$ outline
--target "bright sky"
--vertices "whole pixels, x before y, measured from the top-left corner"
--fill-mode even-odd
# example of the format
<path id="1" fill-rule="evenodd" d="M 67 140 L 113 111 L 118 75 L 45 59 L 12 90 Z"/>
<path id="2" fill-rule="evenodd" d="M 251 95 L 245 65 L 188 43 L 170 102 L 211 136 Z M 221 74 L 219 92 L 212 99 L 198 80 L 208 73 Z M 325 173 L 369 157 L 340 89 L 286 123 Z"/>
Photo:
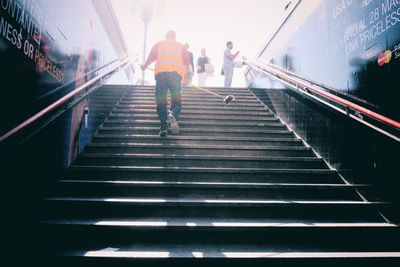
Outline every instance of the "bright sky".
<path id="1" fill-rule="evenodd" d="M 132 55 L 139 54 L 139 59 L 142 63 L 144 32 L 144 24 L 141 18 L 142 7 L 144 3 L 153 4 L 155 8 L 153 19 L 149 24 L 148 35 L 147 56 L 152 46 L 157 42 L 163 39 L 167 30 L 175 30 L 177 34 L 177 41 L 190 44 L 189 50 L 194 53 L 194 62 L 199 57 L 201 48 L 205 48 L 217 72 L 206 81 L 208 86 L 223 86 L 223 77 L 219 73 L 222 66 L 223 53 L 226 48 L 226 41 L 232 41 L 234 45 L 233 52 L 240 50 L 240 56 L 245 56 L 250 59 L 255 59 L 259 51 L 285 15 L 284 7 L 291 0 L 170 0 L 113 0 L 113 4 L 116 10 L 118 19 Z M 245 82 L 242 69 L 235 68 L 233 86 L 245 86 Z M 154 83 L 153 72 L 146 71 L 146 82 Z M 197 84 L 197 76 L 194 77 L 193 84 Z"/>

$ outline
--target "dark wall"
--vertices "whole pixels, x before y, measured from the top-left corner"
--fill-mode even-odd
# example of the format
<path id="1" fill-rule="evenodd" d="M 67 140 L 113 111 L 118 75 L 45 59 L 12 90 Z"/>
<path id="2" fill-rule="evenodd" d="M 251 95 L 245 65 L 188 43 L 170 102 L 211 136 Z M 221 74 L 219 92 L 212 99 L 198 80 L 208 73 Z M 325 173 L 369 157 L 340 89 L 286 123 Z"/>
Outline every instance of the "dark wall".
<path id="1" fill-rule="evenodd" d="M 0 64 L 1 82 L 0 113 L 0 135 L 6 133 L 17 125 L 53 102 L 77 88 L 106 69 L 100 69 L 106 64 L 119 58 L 98 16 L 92 0 L 71 0 L 65 1 L 43 0 L 0 0 Z M 62 173 L 73 161 L 80 149 L 90 140 L 93 133 L 124 92 L 117 88 L 104 87 L 88 98 L 68 110 L 39 132 L 35 132 L 37 124 L 0 144 L 0 169 L 6 191 L 5 197 L 9 200 L 7 207 L 14 218 L 20 218 L 22 223 L 36 213 L 35 203 L 49 191 L 53 182 L 61 178 Z M 86 129 L 84 121 L 86 110 L 88 110 L 88 123 Z M 120 62 L 116 61 L 108 67 L 115 66 Z M 116 23 L 110 19 L 109 23 Z M 45 117 L 41 122 L 50 117 Z M 29 137 L 26 141 L 20 142 Z"/>
<path id="2" fill-rule="evenodd" d="M 54 1 L 50 0 L 1 0 L 0 5 L 0 62 L 1 84 L 2 90 L 0 100 L 0 135 L 6 133 L 17 125 L 42 109 L 91 79 L 98 73 L 97 69 L 118 58 L 113 46 L 106 33 L 91 0 Z M 59 140 L 57 144 L 62 152 L 58 161 L 60 165 L 65 168 L 71 161 L 71 153 L 78 145 L 78 139 L 82 118 L 89 102 L 85 102 L 73 109 L 65 116 L 61 126 L 53 129 L 52 135 Z"/>
<path id="3" fill-rule="evenodd" d="M 369 108 L 398 121 L 400 120 L 400 111 L 397 103 L 400 96 L 398 77 L 400 70 L 400 0 L 324 0 L 317 8 L 273 57 L 273 63 L 279 65 L 311 79 L 322 83 L 359 98 L 371 104 L 364 104 Z M 281 38 L 280 31 L 273 37 L 277 39 Z"/>
<path id="4" fill-rule="evenodd" d="M 326 0 L 312 13 L 272 59 L 273 63 L 306 77 L 334 88 L 344 94 L 340 96 L 398 121 L 400 120 L 398 76 L 400 72 L 400 1 L 374 0 Z M 355 184 L 374 184 L 374 188 L 363 193 L 371 200 L 393 200 L 400 203 L 398 171 L 400 143 L 362 124 L 324 106 L 290 89 L 255 69 L 249 69 L 246 76 L 250 88 L 282 119 L 348 180 Z M 400 218 L 397 210 L 390 218 Z M 279 30 L 274 38 L 280 38 Z"/>

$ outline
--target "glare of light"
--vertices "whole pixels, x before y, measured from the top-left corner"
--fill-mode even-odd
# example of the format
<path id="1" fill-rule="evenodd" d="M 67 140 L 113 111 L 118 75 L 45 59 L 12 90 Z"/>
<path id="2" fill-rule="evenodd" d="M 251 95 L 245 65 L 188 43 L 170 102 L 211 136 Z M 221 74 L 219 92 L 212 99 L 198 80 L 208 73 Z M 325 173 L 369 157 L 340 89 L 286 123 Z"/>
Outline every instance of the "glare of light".
<path id="1" fill-rule="evenodd" d="M 222 253 L 225 257 L 230 258 L 258 258 L 269 257 L 273 257 L 274 254 L 278 254 L 280 255 L 283 253 L 276 253 L 268 252 L 270 253 L 260 252 L 256 253 L 252 252 L 224 252 Z"/>
<path id="2" fill-rule="evenodd" d="M 156 251 L 107 251 L 89 251 L 83 255 L 86 257 L 104 257 L 125 258 L 166 258 L 170 257 L 170 252 Z"/>
<path id="3" fill-rule="evenodd" d="M 234 204 L 243 203 L 247 203 L 256 204 L 260 203 L 264 204 L 269 203 L 277 203 L 277 201 L 269 201 L 255 200 L 238 200 L 220 199 L 222 200 L 216 199 L 213 199 L 209 200 L 204 200 L 204 202 L 209 203 L 236 203 Z M 283 201 L 278 201 L 279 202 L 286 203 Z"/>
<path id="4" fill-rule="evenodd" d="M 270 35 L 274 33 L 282 21 L 284 15 L 289 13 L 284 11 L 285 1 L 279 1 L 253 0 L 250 5 L 244 1 L 229 1 L 229 16 L 224 16 L 225 25 L 230 25 L 229 29 L 219 27 L 222 15 L 221 11 L 227 6 L 225 1 L 205 0 L 200 1 L 196 0 L 174 1 L 169 0 L 159 1 L 156 3 L 165 2 L 163 16 L 155 16 L 149 25 L 148 44 L 150 49 L 152 45 L 163 38 L 167 30 L 174 29 L 177 33 L 177 40 L 183 43 L 188 42 L 196 60 L 200 55 L 200 49 L 204 47 L 217 71 L 213 76 L 208 78 L 208 85 L 223 86 L 223 76 L 219 75 L 218 71 L 222 67 L 223 53 L 226 47 L 225 45 L 228 40 L 233 40 L 236 49 L 241 51 L 240 56 L 246 56 L 250 58 L 258 55 L 258 51 Z M 140 14 L 139 1 L 113 0 L 112 4 L 119 22 L 121 31 L 124 37 L 129 54 L 141 54 L 143 42 L 137 39 L 143 40 L 144 29 Z M 243 86 L 245 82 L 242 68 L 236 68 L 233 80 L 233 86 Z M 155 83 L 152 71 L 146 71 L 146 80 L 150 83 Z M 193 80 L 197 85 L 197 74 Z M 203 14 L 207 14 L 207 19 L 203 19 Z M 136 8 L 131 7 L 138 4 Z M 189 21 L 192 23 L 181 23 Z M 175 17 L 177 13 L 181 14 Z M 259 25 L 268 25 L 266 27 Z"/>
<path id="5" fill-rule="evenodd" d="M 106 202 L 119 202 L 136 203 L 149 203 L 147 202 L 156 203 L 163 203 L 167 201 L 163 199 L 143 199 L 123 198 L 108 198 L 103 200 Z"/>
<path id="6" fill-rule="evenodd" d="M 370 204 L 369 202 L 357 201 L 309 201 L 287 200 L 235 200 L 233 199 L 229 200 L 223 199 L 212 199 L 210 200 L 204 200 L 204 202 L 209 203 L 224 203 L 245 204 Z"/>
<path id="7" fill-rule="evenodd" d="M 100 221 L 96 223 L 95 224 L 95 225 L 106 226 L 152 226 L 161 227 L 166 226 L 169 224 L 167 222 L 145 221 Z"/>
<path id="8" fill-rule="evenodd" d="M 265 223 L 259 222 L 255 223 L 241 222 L 215 222 L 211 224 L 216 227 L 392 227 L 396 226 L 395 224 L 381 223 Z"/>
<path id="9" fill-rule="evenodd" d="M 196 258 L 203 258 L 204 257 L 202 252 L 192 252 L 192 255 Z"/>
<path id="10" fill-rule="evenodd" d="M 160 181 L 120 181 L 108 181 L 90 180 L 63 180 L 60 182 L 77 183 L 95 183 L 114 184 L 163 184 L 166 182 Z"/>
<path id="11" fill-rule="evenodd" d="M 110 183 L 123 184 L 163 184 L 166 182 L 156 181 L 110 181 Z"/>
<path id="12" fill-rule="evenodd" d="M 193 227 L 207 225 L 205 226 L 224 227 L 395 227 L 395 224 L 385 223 L 314 223 L 310 222 L 300 223 L 270 222 L 217 222 L 219 221 L 204 224 L 202 223 L 191 222 L 181 223 L 169 223 L 165 221 L 100 221 L 93 223 L 93 225 L 106 226 L 121 226 L 144 227 L 148 226 L 155 227 L 165 227 L 169 225 L 174 226 L 182 226 Z"/>
<path id="13" fill-rule="evenodd" d="M 373 258 L 380 257 L 378 258 L 385 257 L 400 257 L 400 252 L 326 252 L 303 253 L 287 252 L 288 253 L 282 252 L 283 253 L 275 252 L 222 252 L 223 255 L 228 258 Z"/>
<path id="14" fill-rule="evenodd" d="M 222 252 L 222 255 L 227 258 L 400 258 L 400 252 L 309 252 L 311 253 L 303 252 L 284 252 L 274 251 L 272 252 Z M 84 254 L 85 257 L 102 257 L 125 258 L 170 258 L 170 252 L 162 251 L 117 251 L 101 250 L 99 251 L 89 251 Z M 192 252 L 193 257 L 198 258 L 204 257 L 203 252 Z"/>

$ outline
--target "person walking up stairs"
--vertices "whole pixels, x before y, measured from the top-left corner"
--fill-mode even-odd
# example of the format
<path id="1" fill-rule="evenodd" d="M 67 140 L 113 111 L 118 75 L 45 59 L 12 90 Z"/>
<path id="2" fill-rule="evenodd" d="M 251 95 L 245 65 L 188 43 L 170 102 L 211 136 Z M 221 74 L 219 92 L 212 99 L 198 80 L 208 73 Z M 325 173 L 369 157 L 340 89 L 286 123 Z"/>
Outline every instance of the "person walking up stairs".
<path id="1" fill-rule="evenodd" d="M 176 41 L 176 35 L 175 31 L 169 31 L 166 35 L 166 39 L 154 45 L 148 58 L 141 68 L 143 71 L 156 60 L 156 63 L 154 71 L 156 83 L 155 97 L 157 106 L 157 111 L 160 121 L 160 131 L 159 135 L 162 137 L 166 137 L 169 130 L 173 134 L 179 134 L 179 126 L 177 122 L 179 116 L 182 108 L 181 99 L 181 82 L 184 75 L 185 71 L 189 66 L 190 62 L 189 54 L 185 46 Z M 170 90 L 171 98 L 171 105 L 169 112 L 167 108 L 168 102 L 167 98 L 168 89 Z"/>

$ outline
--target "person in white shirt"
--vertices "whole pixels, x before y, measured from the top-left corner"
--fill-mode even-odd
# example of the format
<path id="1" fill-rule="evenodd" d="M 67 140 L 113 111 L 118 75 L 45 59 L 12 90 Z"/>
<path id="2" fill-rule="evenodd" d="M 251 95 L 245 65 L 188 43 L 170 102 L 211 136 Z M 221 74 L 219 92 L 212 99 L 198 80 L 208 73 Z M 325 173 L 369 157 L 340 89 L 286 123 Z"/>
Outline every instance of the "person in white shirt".
<path id="1" fill-rule="evenodd" d="M 231 87 L 234 70 L 234 59 L 238 56 L 240 52 L 238 51 L 234 54 L 232 54 L 233 44 L 230 40 L 228 43 L 227 41 L 227 48 L 224 53 L 223 70 L 225 76 L 224 87 Z"/>

